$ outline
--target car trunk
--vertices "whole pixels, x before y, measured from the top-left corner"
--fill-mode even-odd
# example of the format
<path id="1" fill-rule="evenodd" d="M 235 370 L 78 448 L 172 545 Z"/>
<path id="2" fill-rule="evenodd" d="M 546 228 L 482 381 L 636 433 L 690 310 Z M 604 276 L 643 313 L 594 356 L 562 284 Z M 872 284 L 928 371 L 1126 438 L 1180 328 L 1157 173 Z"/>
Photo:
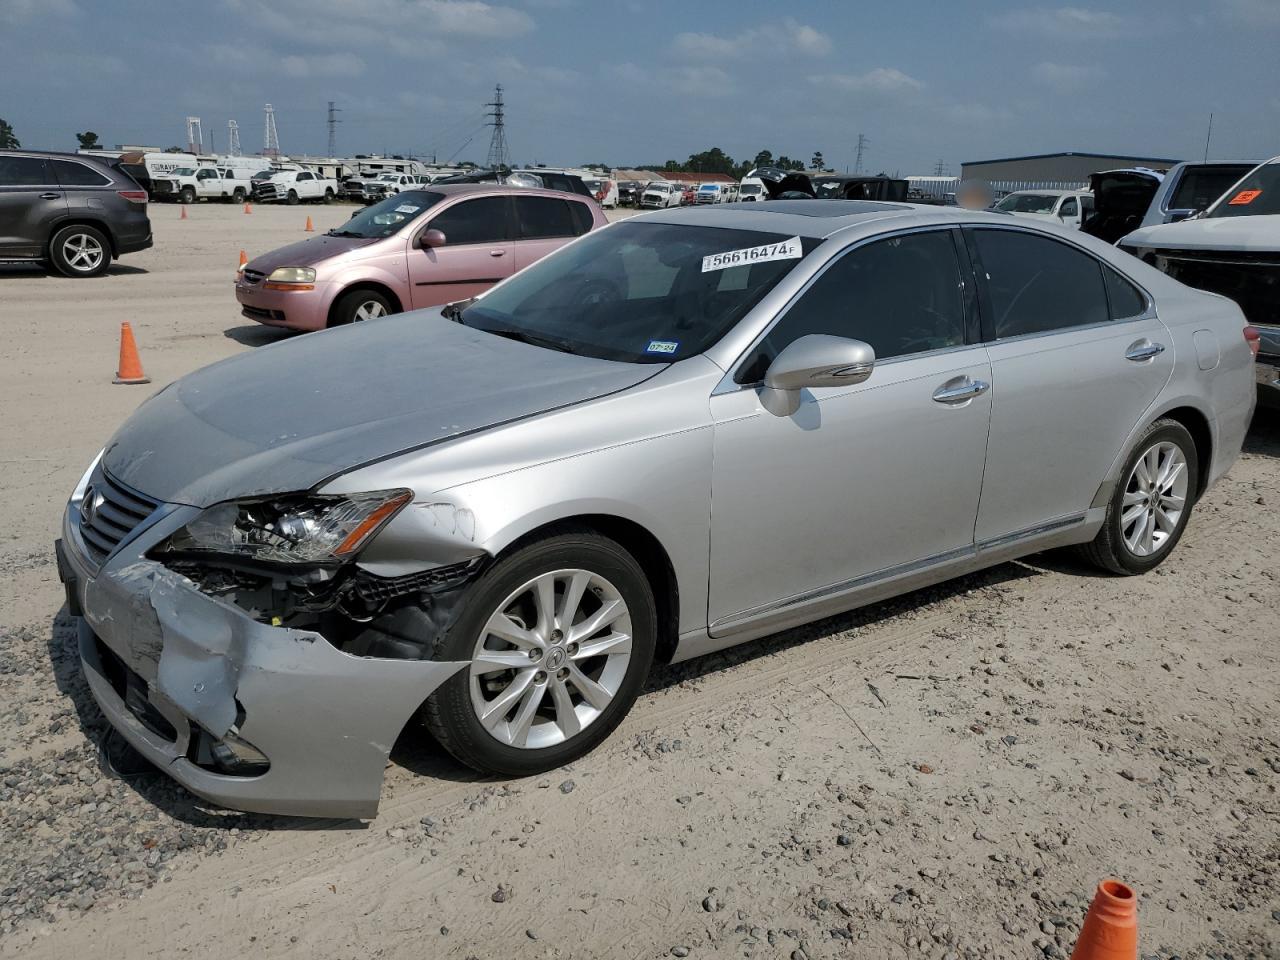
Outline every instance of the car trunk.
<path id="1" fill-rule="evenodd" d="M 1139 227 L 1161 183 L 1161 176 L 1153 171 L 1122 170 L 1095 173 L 1090 176 L 1090 189 L 1094 196 L 1094 211 L 1080 228 L 1086 233 L 1111 244 Z"/>

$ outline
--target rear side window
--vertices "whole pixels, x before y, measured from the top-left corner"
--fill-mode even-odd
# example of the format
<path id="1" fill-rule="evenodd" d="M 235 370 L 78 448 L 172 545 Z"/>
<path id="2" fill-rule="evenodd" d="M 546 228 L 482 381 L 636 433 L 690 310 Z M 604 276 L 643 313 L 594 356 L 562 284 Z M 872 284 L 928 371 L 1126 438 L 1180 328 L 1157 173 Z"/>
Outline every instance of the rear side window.
<path id="1" fill-rule="evenodd" d="M 808 334 L 824 334 L 861 340 L 871 345 L 880 360 L 961 345 L 965 342 L 965 315 L 961 293 L 961 272 L 954 242 L 949 231 L 934 231 L 889 238 L 853 250 L 831 265 L 786 313 L 767 335 L 735 378 L 741 384 L 761 381 L 770 363 L 790 343 Z"/>
<path id="2" fill-rule="evenodd" d="M 1134 318 L 1146 312 L 1146 296 L 1116 271 L 1108 267 L 1104 267 L 1105 282 L 1110 305 L 1110 317 L 1115 320 Z"/>
<path id="3" fill-rule="evenodd" d="M 1173 210 L 1187 209 L 1192 210 L 1205 210 L 1216 200 L 1250 170 L 1246 167 L 1218 168 L 1190 169 L 1185 171 L 1174 191 L 1173 196 L 1168 203 L 1168 209 Z"/>
<path id="4" fill-rule="evenodd" d="M 63 186 L 109 186 L 112 181 L 96 170 L 84 164 L 72 161 L 55 159 L 51 161 L 55 171 L 58 182 Z"/>
<path id="5" fill-rule="evenodd" d="M 574 226 L 574 236 L 585 234 L 592 229 L 594 222 L 593 214 L 587 204 L 570 200 L 569 207 Z"/>
<path id="6" fill-rule="evenodd" d="M 982 269 L 985 273 L 990 311 L 990 335 L 996 340 L 1106 322 L 1111 317 L 1100 261 L 1066 244 L 1025 232 L 993 229 L 977 229 L 972 231 Z"/>
<path id="7" fill-rule="evenodd" d="M 0 155 L 0 186 L 48 185 L 54 183 L 51 171 L 46 170 L 46 161 L 42 158 L 36 158 Z"/>
<path id="8" fill-rule="evenodd" d="M 468 244 L 503 242 L 508 238 L 508 202 L 506 197 L 482 197 L 457 203 L 436 215 L 430 222 L 430 227 L 441 231 L 445 234 L 447 245 L 454 246 Z"/>
<path id="9" fill-rule="evenodd" d="M 569 202 L 561 199 L 536 196 L 516 196 L 514 200 L 519 239 L 539 239 L 571 237 L 577 235 Z"/>

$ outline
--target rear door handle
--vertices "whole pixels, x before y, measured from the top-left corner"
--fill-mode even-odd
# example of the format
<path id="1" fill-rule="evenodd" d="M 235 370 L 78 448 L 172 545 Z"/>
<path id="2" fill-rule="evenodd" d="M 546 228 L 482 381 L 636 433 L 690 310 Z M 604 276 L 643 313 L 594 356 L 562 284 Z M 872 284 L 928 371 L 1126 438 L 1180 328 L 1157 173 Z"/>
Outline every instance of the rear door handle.
<path id="1" fill-rule="evenodd" d="M 60 193 L 51 192 L 47 192 L 39 195 L 40 199 L 48 200 L 57 199 L 61 197 Z"/>
<path id="2" fill-rule="evenodd" d="M 490 250 L 488 254 L 492 257 L 501 257 L 505 255 L 505 250 L 498 249 L 496 250 Z"/>
<path id="3" fill-rule="evenodd" d="M 959 405 L 975 398 L 990 389 L 990 384 L 984 381 L 971 379 L 967 377 L 960 377 L 946 382 L 933 393 L 932 398 L 935 402 L 951 405 Z"/>
<path id="4" fill-rule="evenodd" d="M 1144 338 L 1135 342 L 1128 347 L 1125 354 L 1126 359 L 1135 362 L 1144 362 L 1150 360 L 1164 352 L 1166 346 Z"/>

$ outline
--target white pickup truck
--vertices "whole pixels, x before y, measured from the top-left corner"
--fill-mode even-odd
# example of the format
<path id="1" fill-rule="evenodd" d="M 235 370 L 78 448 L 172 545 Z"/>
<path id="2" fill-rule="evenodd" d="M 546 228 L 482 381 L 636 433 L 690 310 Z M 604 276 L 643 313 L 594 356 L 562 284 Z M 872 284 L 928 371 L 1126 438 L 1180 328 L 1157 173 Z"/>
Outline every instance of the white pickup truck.
<path id="1" fill-rule="evenodd" d="M 243 202 L 249 197 L 251 191 L 250 170 L 203 166 L 198 168 L 180 167 L 168 174 L 152 178 L 152 193 L 158 201 L 174 201 L 190 204 L 202 200 L 217 200 Z"/>
<path id="2" fill-rule="evenodd" d="M 306 201 L 330 203 L 338 194 L 338 182 L 331 178 L 323 178 L 309 170 L 283 170 L 272 173 L 267 177 L 255 173 L 252 183 L 252 197 L 257 202 L 283 202 L 291 205 Z"/>
<path id="3" fill-rule="evenodd" d="M 347 198 L 371 203 L 404 190 L 417 189 L 430 179 L 424 176 L 391 172 L 383 172 L 375 176 L 360 176 L 349 178 L 343 183 L 343 193 Z"/>

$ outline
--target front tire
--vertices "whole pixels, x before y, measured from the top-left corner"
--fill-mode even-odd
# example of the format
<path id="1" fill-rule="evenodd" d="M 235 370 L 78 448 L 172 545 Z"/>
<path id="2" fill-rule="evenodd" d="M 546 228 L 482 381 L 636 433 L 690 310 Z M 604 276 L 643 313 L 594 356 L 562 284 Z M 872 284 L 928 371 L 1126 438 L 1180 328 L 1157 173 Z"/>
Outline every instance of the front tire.
<path id="1" fill-rule="evenodd" d="M 245 188 L 237 187 L 233 192 L 231 199 L 234 204 L 241 204 L 245 202 L 247 198 Z"/>
<path id="2" fill-rule="evenodd" d="M 287 205 L 297 205 L 299 202 L 299 196 L 295 190 L 289 190 L 286 201 Z"/>
<path id="3" fill-rule="evenodd" d="M 190 187 L 183 187 L 180 192 L 179 197 L 181 203 L 189 205 L 194 203 L 196 199 L 196 193 L 194 189 Z"/>
<path id="4" fill-rule="evenodd" d="M 335 196 L 333 189 L 326 188 L 323 199 L 323 203 L 327 205 L 333 203 Z"/>
<path id="5" fill-rule="evenodd" d="M 434 641 L 433 659 L 470 663 L 433 693 L 423 709 L 427 725 L 440 744 L 459 761 L 483 772 L 521 777 L 547 771 L 587 754 L 606 739 L 635 703 L 651 666 L 656 644 L 657 609 L 647 577 L 635 559 L 616 542 L 585 529 L 537 540 L 499 561 L 472 585 L 459 618 Z"/>
<path id="6" fill-rule="evenodd" d="M 1138 575 L 1152 570 L 1169 556 L 1185 529 L 1198 489 L 1198 462 L 1195 441 L 1183 424 L 1171 419 L 1161 419 L 1152 423 L 1138 440 L 1120 472 L 1120 479 L 1109 503 L 1105 520 L 1094 541 L 1081 547 L 1085 558 L 1102 569 L 1121 575 Z"/>
<path id="7" fill-rule="evenodd" d="M 71 225 L 58 230 L 50 241 L 49 260 L 57 271 L 68 277 L 79 278 L 95 277 L 104 273 L 110 265 L 111 259 L 110 245 L 106 237 L 99 229 L 86 225 Z"/>
<path id="8" fill-rule="evenodd" d="M 335 303 L 331 316 L 330 327 L 378 319 L 396 312 L 392 303 L 385 295 L 376 291 L 362 289 L 350 291 L 341 295 Z"/>

